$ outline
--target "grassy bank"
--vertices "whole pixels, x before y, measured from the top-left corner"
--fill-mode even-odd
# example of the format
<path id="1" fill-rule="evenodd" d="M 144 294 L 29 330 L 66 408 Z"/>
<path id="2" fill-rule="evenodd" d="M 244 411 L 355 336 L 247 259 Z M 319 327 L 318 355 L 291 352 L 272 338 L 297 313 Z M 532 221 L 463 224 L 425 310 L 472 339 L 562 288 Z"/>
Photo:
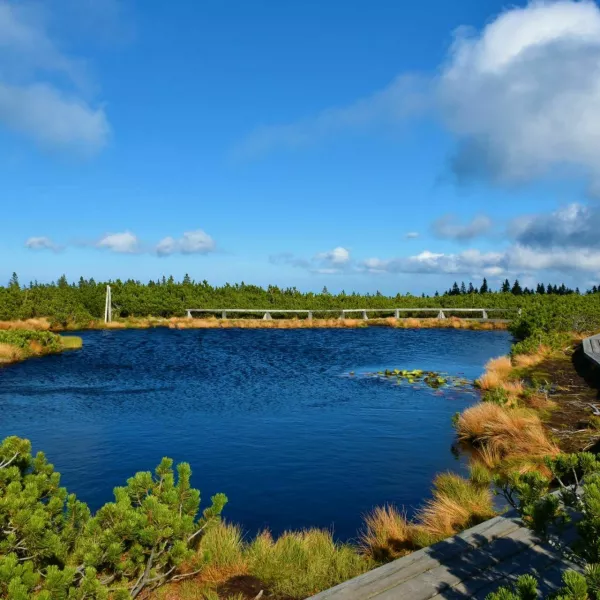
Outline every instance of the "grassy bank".
<path id="1" fill-rule="evenodd" d="M 37 331 L 22 329 L 13 329 L 11 330 L 0 330 L 0 365 L 18 362 L 30 358 L 59 353 L 63 351 L 81 348 L 82 344 L 81 338 L 74 336 L 63 336 L 47 331 Z"/>
<path id="2" fill-rule="evenodd" d="M 367 320 L 359 319 L 325 319 L 315 318 L 310 320 L 305 318 L 267 320 L 246 318 L 230 319 L 173 317 L 169 318 L 151 317 L 131 317 L 117 319 L 110 323 L 105 323 L 101 320 L 92 320 L 64 325 L 54 323 L 48 318 L 7 321 L 0 321 L 0 330 L 72 331 L 102 329 L 116 330 L 123 329 L 146 329 L 160 327 L 176 329 L 212 329 L 231 328 L 254 329 L 298 329 L 388 327 L 407 329 L 420 329 L 441 328 L 475 330 L 506 330 L 509 322 L 495 319 L 483 320 L 465 319 L 450 317 L 445 319 L 429 318 L 372 318 Z"/>

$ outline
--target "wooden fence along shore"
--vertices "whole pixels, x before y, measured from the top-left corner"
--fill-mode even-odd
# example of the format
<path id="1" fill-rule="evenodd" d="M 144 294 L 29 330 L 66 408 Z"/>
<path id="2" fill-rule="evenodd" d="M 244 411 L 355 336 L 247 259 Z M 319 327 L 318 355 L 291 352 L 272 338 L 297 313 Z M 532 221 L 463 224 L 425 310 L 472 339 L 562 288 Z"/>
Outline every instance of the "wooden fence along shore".
<path id="1" fill-rule="evenodd" d="M 448 316 L 459 316 L 469 318 L 478 318 L 488 320 L 490 313 L 506 317 L 515 314 L 520 314 L 521 309 L 483 308 L 400 308 L 342 309 L 315 309 L 311 310 L 305 309 L 300 310 L 280 309 L 213 309 L 204 308 L 200 309 L 186 309 L 187 318 L 192 318 L 196 313 L 208 315 L 220 315 L 222 319 L 226 319 L 232 315 L 246 315 L 251 314 L 262 315 L 263 320 L 271 320 L 273 314 L 305 316 L 308 320 L 312 320 L 315 314 L 326 315 L 336 314 L 340 320 L 351 314 L 359 314 L 363 320 L 368 320 L 369 314 L 376 315 L 381 318 L 391 316 L 398 319 L 405 315 L 418 315 L 422 314 L 439 319 L 444 319 Z"/>

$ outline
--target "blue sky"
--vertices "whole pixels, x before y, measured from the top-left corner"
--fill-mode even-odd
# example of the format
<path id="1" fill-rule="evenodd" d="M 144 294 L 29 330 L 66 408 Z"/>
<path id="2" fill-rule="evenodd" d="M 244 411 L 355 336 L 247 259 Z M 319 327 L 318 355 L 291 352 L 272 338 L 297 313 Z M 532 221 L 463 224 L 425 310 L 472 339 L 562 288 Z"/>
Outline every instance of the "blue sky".
<path id="1" fill-rule="evenodd" d="M 16 270 L 23 281 L 86 277 L 155 279 L 170 274 L 221 283 L 240 281 L 317 289 L 421 293 L 448 287 L 455 280 L 519 278 L 526 283 L 553 280 L 583 287 L 600 282 L 600 213 L 597 196 L 600 186 L 600 119 L 596 114 L 600 93 L 600 11 L 594 2 L 561 1 L 506 4 L 490 0 L 409 3 L 393 1 L 296 2 L 225 0 L 120 3 L 116 0 L 54 0 L 46 2 L 0 0 L 0 166 L 3 230 L 0 240 L 0 281 Z"/>

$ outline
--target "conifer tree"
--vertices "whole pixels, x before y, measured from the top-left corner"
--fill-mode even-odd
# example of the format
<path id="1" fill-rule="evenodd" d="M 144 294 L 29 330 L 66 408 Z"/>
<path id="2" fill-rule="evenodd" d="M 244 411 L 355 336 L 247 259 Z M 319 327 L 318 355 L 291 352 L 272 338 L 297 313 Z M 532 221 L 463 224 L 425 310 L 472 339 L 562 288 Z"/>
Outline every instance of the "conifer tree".
<path id="1" fill-rule="evenodd" d="M 480 293 L 483 294 L 488 293 L 489 291 L 488 283 L 486 278 L 484 278 L 482 284 L 480 288 Z"/>

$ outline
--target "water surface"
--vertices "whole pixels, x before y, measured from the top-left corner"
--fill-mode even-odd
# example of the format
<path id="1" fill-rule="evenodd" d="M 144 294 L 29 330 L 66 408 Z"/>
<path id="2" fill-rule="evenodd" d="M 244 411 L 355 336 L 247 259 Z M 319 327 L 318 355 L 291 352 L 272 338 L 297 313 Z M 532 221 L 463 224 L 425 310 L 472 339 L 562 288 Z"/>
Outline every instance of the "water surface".
<path id="1" fill-rule="evenodd" d="M 451 451 L 453 440 L 451 416 L 477 400 L 475 394 L 453 390 L 443 391 L 395 385 L 348 374 L 390 368 L 436 370 L 475 379 L 488 359 L 508 352 L 511 338 L 504 332 L 372 328 L 341 330 L 143 330 L 83 332 L 83 350 L 37 359 L 0 370 L 0 436 L 17 435 L 31 439 L 35 451 L 43 450 L 63 475 L 62 483 L 95 508 L 112 498 L 112 489 L 138 470 L 152 470 L 164 455 L 192 464 L 193 484 L 200 488 L 205 500 L 215 492 L 224 491 L 230 499 L 224 514 L 251 533 L 267 525 L 276 534 L 286 529 L 313 526 L 332 528 L 338 539 L 354 538 L 364 512 L 387 501 L 405 507 L 410 515 L 428 495 L 433 475 L 445 469 L 461 470 L 465 465 Z"/>

